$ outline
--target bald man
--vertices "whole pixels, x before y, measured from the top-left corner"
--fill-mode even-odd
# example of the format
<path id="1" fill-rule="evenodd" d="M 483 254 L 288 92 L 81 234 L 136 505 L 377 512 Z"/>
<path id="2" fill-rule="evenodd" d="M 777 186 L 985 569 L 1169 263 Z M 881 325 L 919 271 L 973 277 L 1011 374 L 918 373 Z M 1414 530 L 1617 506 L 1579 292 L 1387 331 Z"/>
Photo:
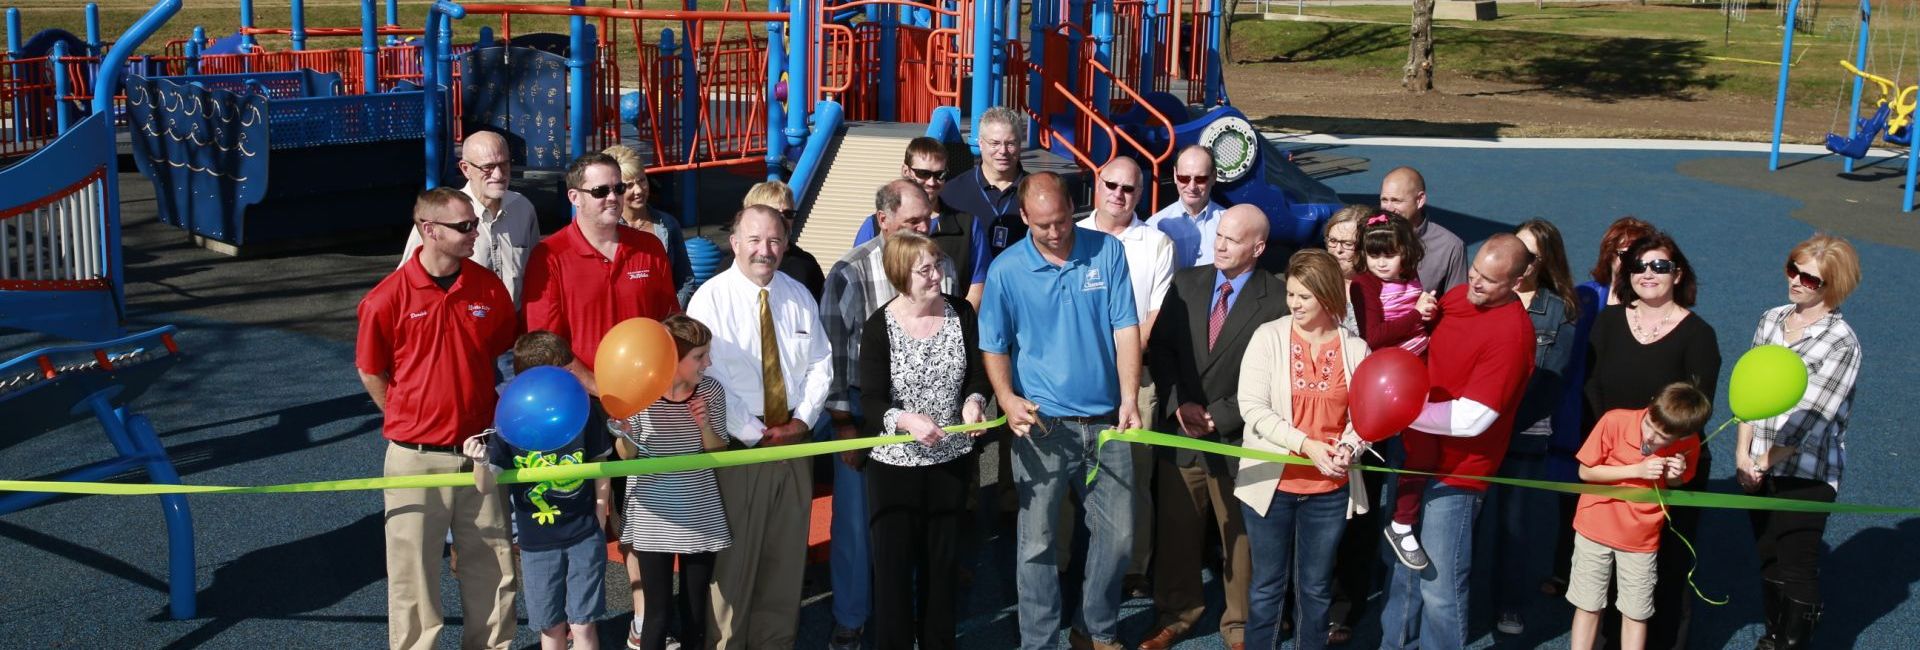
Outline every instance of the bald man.
<path id="1" fill-rule="evenodd" d="M 1240 205 L 1224 210 L 1212 241 L 1211 262 L 1177 272 L 1162 308 L 1163 319 L 1153 332 L 1148 348 L 1150 367 L 1165 395 L 1157 430 L 1179 432 L 1192 438 L 1238 445 L 1244 425 L 1236 398 L 1242 358 L 1257 326 L 1287 314 L 1284 281 L 1254 266 L 1264 251 L 1269 231 L 1269 219 L 1257 206 Z M 1183 450 L 1161 449 L 1155 460 L 1155 551 L 1153 590 L 1157 630 L 1138 646 L 1143 650 L 1165 650 L 1190 633 L 1206 609 L 1200 566 L 1209 518 L 1221 539 L 1226 603 L 1218 624 L 1222 640 L 1231 647 L 1243 641 L 1252 561 L 1239 506 L 1232 495 L 1236 465 L 1218 456 Z"/>
<path id="2" fill-rule="evenodd" d="M 1442 314 L 1431 336 L 1427 363 L 1432 390 L 1422 414 L 1402 437 L 1410 466 L 1422 461 L 1442 475 L 1491 476 L 1497 472 L 1512 431 L 1513 416 L 1532 373 L 1535 343 L 1531 320 L 1514 291 L 1533 259 L 1518 237 L 1503 233 L 1490 238 L 1475 257 L 1465 284 L 1448 292 L 1440 301 Z M 1382 648 L 1462 648 L 1467 644 L 1467 601 L 1475 515 L 1485 498 L 1485 482 L 1450 477 L 1422 478 L 1419 529 L 1387 529 L 1389 539 L 1415 534 L 1430 561 L 1430 569 L 1417 572 L 1396 561 L 1387 588 L 1387 604 L 1382 619 Z"/>
<path id="3" fill-rule="evenodd" d="M 1419 279 L 1426 290 L 1442 295 L 1465 281 L 1467 277 L 1464 245 L 1461 239 L 1445 227 L 1426 218 L 1425 208 L 1427 203 L 1426 186 L 1423 176 L 1414 168 L 1403 166 L 1390 171 L 1383 180 L 1380 195 L 1380 208 L 1408 218 L 1420 240 L 1424 253 L 1418 269 Z"/>
<path id="4" fill-rule="evenodd" d="M 1195 144 L 1182 149 L 1175 160 L 1174 177 L 1177 200 L 1154 214 L 1146 222 L 1170 237 L 1174 243 L 1177 268 L 1183 269 L 1213 263 L 1214 241 L 1225 209 L 1210 197 L 1214 182 L 1215 160 L 1209 148 Z"/>
<path id="5" fill-rule="evenodd" d="M 527 262 L 532 248 L 540 240 L 534 205 L 524 196 L 507 188 L 511 177 L 511 161 L 506 141 L 500 134 L 490 131 L 481 131 L 468 135 L 464 140 L 458 165 L 467 182 L 461 192 L 470 199 L 474 213 L 479 219 L 478 234 L 470 260 L 493 272 L 505 285 L 516 307 L 522 303 L 522 286 Z M 412 228 L 400 261 L 403 266 L 422 245 L 421 229 Z"/>

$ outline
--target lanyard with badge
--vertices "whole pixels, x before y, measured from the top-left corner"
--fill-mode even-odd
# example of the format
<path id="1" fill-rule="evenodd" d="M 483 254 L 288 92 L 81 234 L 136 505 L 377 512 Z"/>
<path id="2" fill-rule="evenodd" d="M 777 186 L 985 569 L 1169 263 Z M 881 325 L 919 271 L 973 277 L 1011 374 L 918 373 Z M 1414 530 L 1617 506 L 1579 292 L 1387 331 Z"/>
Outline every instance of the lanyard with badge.
<path id="1" fill-rule="evenodd" d="M 989 196 L 988 188 L 992 187 L 985 178 L 983 170 L 977 168 L 975 172 L 978 180 L 978 186 L 983 202 L 993 214 L 992 246 L 997 249 L 1003 249 L 1008 246 L 1009 229 L 1002 223 L 1002 219 L 1013 214 L 1009 209 L 1010 198 L 1017 196 L 1010 185 L 1009 190 L 1002 193 L 1000 200 L 996 201 Z M 1018 183 L 1019 178 L 1015 178 L 1014 184 Z"/>

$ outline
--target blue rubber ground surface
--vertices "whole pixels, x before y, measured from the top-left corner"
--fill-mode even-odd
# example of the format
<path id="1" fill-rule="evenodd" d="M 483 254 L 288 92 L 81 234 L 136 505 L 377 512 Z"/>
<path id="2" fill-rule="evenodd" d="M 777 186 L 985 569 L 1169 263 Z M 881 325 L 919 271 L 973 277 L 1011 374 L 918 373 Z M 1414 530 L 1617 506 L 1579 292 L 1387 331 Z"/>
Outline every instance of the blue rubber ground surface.
<path id="1" fill-rule="evenodd" d="M 1857 217 L 1893 228 L 1894 235 L 1857 239 L 1867 279 L 1846 310 L 1867 351 L 1849 439 L 1849 467 L 1842 500 L 1920 507 L 1907 472 L 1920 456 L 1920 443 L 1894 422 L 1920 420 L 1920 406 L 1909 401 L 1920 355 L 1899 324 L 1919 321 L 1910 287 L 1920 286 L 1920 257 L 1898 233 L 1920 217 L 1887 215 L 1884 205 L 1896 190 L 1884 181 L 1865 188 L 1879 205 L 1807 205 L 1791 196 L 1809 181 L 1783 176 L 1774 192 L 1700 180 L 1679 170 L 1743 165 L 1764 180 L 1764 156 L 1706 152 L 1515 150 L 1343 146 L 1313 152 L 1362 160 L 1366 171 L 1327 180 L 1350 199 L 1369 201 L 1386 169 L 1409 163 L 1426 171 L 1435 217 L 1473 243 L 1535 215 L 1552 219 L 1566 232 L 1576 270 L 1591 265 L 1598 236 L 1612 218 L 1634 213 L 1671 231 L 1700 270 L 1700 314 L 1718 330 L 1726 369 L 1747 346 L 1760 311 L 1785 301 L 1780 266 L 1787 248 L 1814 230 L 1807 222 Z M 31 648 L 366 648 L 382 646 L 387 632 L 378 493 L 207 497 L 191 499 L 198 532 L 200 618 L 174 622 L 165 615 L 165 535 L 154 498 L 74 497 L 0 518 L 0 646 Z M 187 482 L 207 484 L 262 484 L 378 475 L 381 444 L 377 419 L 351 368 L 351 303 L 393 264 L 399 244 L 287 257 L 233 260 L 206 255 L 130 215 L 128 255 L 133 314 L 140 323 L 181 325 L 181 343 L 192 355 L 136 404 L 155 422 Z M 1909 648 L 1920 635 L 1920 609 L 1912 592 L 1920 576 L 1920 518 L 1835 516 L 1825 537 L 1832 550 L 1824 577 L 1828 603 L 1817 647 Z M 1693 647 L 1750 647 L 1758 628 L 1756 561 L 1744 514 L 1714 511 L 1703 521 L 1699 585 L 1711 595 L 1732 595 L 1732 605 L 1696 607 Z M 103 457 L 109 449 L 91 421 L 36 435 L 0 435 L 0 477 L 42 478 Z M 964 648 L 1000 649 L 1016 644 L 1008 544 L 1002 536 L 976 575 L 961 630 Z M 1516 638 L 1492 635 L 1486 615 L 1475 625 L 1476 647 L 1565 647 L 1568 605 L 1543 597 L 1528 614 L 1529 634 Z M 812 596 L 803 616 L 802 648 L 823 647 L 829 625 L 825 598 Z M 1153 622 L 1149 601 L 1135 599 L 1125 610 L 1123 638 L 1137 642 Z M 613 647 L 627 611 L 609 612 L 603 639 Z M 448 581 L 449 629 L 443 647 L 454 647 L 459 620 Z M 1716 490 L 1734 491 L 1729 465 L 1714 469 Z M 1377 625 L 1359 629 L 1356 649 L 1377 644 Z M 1181 648 L 1220 647 L 1215 636 L 1190 639 Z M 134 201 L 145 182 L 130 175 L 123 183 Z M 1731 435 L 1713 442 L 1721 458 L 1731 458 Z M 17 351 L 25 342 L 0 337 L 0 352 Z M 531 648 L 536 639 L 523 629 L 516 643 Z"/>

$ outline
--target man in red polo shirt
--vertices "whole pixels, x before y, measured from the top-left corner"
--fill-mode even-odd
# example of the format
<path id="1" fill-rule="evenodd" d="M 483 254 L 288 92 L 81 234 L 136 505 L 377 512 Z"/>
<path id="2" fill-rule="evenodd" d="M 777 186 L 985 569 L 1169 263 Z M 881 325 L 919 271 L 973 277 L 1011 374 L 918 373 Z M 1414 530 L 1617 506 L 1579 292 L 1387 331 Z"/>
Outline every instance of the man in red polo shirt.
<path id="1" fill-rule="evenodd" d="M 1437 458 L 1436 473 L 1487 477 L 1495 474 L 1508 446 L 1514 414 L 1533 370 L 1535 342 L 1530 318 L 1519 302 L 1515 289 L 1533 259 L 1517 237 L 1502 233 L 1487 239 L 1470 267 L 1467 282 L 1449 291 L 1440 301 L 1442 314 L 1430 338 L 1428 364 L 1432 392 L 1422 414 L 1402 436 L 1409 457 Z M 1485 482 L 1449 477 L 1428 481 L 1421 502 L 1418 539 L 1430 563 L 1430 569 L 1415 571 L 1404 562 L 1395 562 L 1387 590 L 1387 604 L 1382 616 L 1382 648 L 1458 648 L 1466 646 L 1468 631 L 1466 613 L 1475 516 L 1485 497 Z M 1393 544 L 1416 531 L 1387 529 Z"/>
<path id="2" fill-rule="evenodd" d="M 612 327 L 635 316 L 661 319 L 680 311 L 667 254 L 659 239 L 622 225 L 620 214 L 625 189 L 616 160 L 601 153 L 589 153 L 573 161 L 566 175 L 569 202 L 577 209 L 573 223 L 541 241 L 531 252 L 525 282 L 524 318 L 525 331 L 549 330 L 570 341 L 575 358 L 591 370 L 599 342 Z"/>
<path id="3" fill-rule="evenodd" d="M 387 476 L 471 472 L 459 445 L 490 426 L 496 400 L 493 361 L 510 347 L 516 334 L 513 302 L 501 279 L 471 260 L 479 223 L 468 198 L 456 189 L 440 188 L 420 193 L 412 214 L 423 244 L 418 253 L 372 289 L 359 305 L 356 363 L 363 385 L 384 414 L 383 434 L 387 441 L 383 473 Z M 462 586 L 463 648 L 507 648 L 514 636 L 514 589 L 509 531 L 503 502 L 468 487 L 388 490 L 384 491 L 390 646 L 395 649 L 435 648 L 441 628 L 440 560 L 449 528 L 459 561 L 456 574 Z"/>

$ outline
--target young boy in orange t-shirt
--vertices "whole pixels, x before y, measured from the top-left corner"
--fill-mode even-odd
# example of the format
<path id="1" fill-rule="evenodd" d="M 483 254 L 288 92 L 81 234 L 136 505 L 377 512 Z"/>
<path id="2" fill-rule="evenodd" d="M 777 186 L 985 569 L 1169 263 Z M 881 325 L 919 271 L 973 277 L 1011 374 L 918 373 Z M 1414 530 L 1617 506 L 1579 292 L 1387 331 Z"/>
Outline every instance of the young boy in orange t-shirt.
<path id="1" fill-rule="evenodd" d="M 1656 555 L 1664 519 L 1660 504 L 1630 502 L 1598 495 L 1582 495 L 1572 522 L 1576 535 L 1567 600 L 1576 608 L 1572 630 L 1572 649 L 1589 650 L 1594 644 L 1607 596 L 1609 578 L 1617 572 L 1618 593 L 1615 603 L 1622 615 L 1619 646 L 1624 650 L 1643 650 L 1646 642 L 1646 622 L 1653 613 L 1652 595 L 1656 581 Z M 1699 432 L 1711 416 L 1711 400 L 1689 383 L 1666 385 L 1646 409 L 1619 409 L 1604 414 L 1577 455 L 1580 478 L 1587 483 L 1631 487 L 1678 486 L 1691 478 L 1700 448 Z"/>

